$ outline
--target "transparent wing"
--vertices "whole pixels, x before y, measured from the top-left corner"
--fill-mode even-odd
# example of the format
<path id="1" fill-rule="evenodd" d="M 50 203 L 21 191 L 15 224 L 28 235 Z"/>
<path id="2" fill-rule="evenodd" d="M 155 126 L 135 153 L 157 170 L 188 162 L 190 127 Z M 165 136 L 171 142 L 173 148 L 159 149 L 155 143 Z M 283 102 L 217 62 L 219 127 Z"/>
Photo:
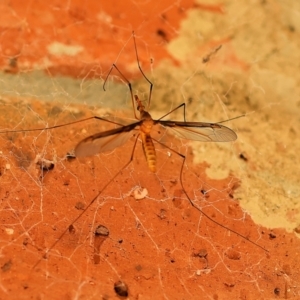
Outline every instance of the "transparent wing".
<path id="1" fill-rule="evenodd" d="M 134 134 L 133 130 L 142 123 L 140 121 L 135 123 L 127 125 L 95 134 L 88 137 L 84 139 L 77 144 L 75 148 L 75 157 L 83 157 L 95 155 L 104 152 L 112 150 L 122 145 Z"/>
<path id="2" fill-rule="evenodd" d="M 221 125 L 217 123 L 191 122 L 164 121 L 160 120 L 156 122 L 169 129 L 178 137 L 182 139 L 186 139 L 199 141 L 210 142 L 227 142 L 236 140 L 237 136 L 235 132 L 229 128 L 225 126 Z"/>

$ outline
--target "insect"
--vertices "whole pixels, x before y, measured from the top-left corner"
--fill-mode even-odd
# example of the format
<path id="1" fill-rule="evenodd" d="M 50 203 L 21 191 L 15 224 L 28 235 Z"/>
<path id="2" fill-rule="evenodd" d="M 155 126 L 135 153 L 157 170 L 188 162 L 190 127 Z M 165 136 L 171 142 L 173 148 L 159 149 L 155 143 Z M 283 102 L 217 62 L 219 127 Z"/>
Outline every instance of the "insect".
<path id="1" fill-rule="evenodd" d="M 135 136 L 135 141 L 130 158 L 125 164 L 103 187 L 99 193 L 95 196 L 78 216 L 73 220 L 72 224 L 65 229 L 58 238 L 46 252 L 43 257 L 47 256 L 69 229 L 91 206 L 99 197 L 101 194 L 130 163 L 133 159 L 136 146 L 139 139 L 141 140 L 144 154 L 150 171 L 156 173 L 156 152 L 153 140 L 170 150 L 178 154 L 182 159 L 179 181 L 183 192 L 191 205 L 213 223 L 237 235 L 265 251 L 263 247 L 234 230 L 223 225 L 212 218 L 193 202 L 184 187 L 182 175 L 186 157 L 182 154 L 174 150 L 151 137 L 151 133 L 153 126 L 158 125 L 169 129 L 178 137 L 182 139 L 192 140 L 206 142 L 230 142 L 237 139 L 236 133 L 231 129 L 219 123 L 191 122 L 186 121 L 185 114 L 185 103 L 181 104 L 169 112 L 158 119 L 153 119 L 148 111 L 151 101 L 153 84 L 145 75 L 140 65 L 134 33 L 133 38 L 138 67 L 141 73 L 150 86 L 147 108 L 145 107 L 137 95 L 134 95 L 131 84 L 122 73 L 115 64 L 113 64 L 104 82 L 103 88 L 105 91 L 105 84 L 113 69 L 115 69 L 125 81 L 129 88 L 134 114 L 136 121 L 128 125 L 124 125 L 95 116 L 77 121 L 40 129 L 30 129 L 21 131 L 33 131 L 51 129 L 82 122 L 91 119 L 95 119 L 113 123 L 120 127 L 97 133 L 85 138 L 76 145 L 74 151 L 76 157 L 85 157 L 112 150 L 123 145 L 133 136 Z M 167 116 L 179 108 L 183 108 L 184 117 L 184 121 L 180 121 L 162 120 Z M 37 266 L 41 260 L 39 260 L 33 268 Z M 16 132 L 21 130 L 10 131 Z"/>

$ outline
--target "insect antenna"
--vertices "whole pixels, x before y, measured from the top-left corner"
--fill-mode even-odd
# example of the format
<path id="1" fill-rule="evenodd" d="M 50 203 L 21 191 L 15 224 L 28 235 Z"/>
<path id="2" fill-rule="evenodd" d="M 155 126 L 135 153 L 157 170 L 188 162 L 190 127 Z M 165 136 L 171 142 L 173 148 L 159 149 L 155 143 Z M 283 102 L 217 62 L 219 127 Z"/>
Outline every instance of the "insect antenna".
<path id="1" fill-rule="evenodd" d="M 142 69 L 140 65 L 140 62 L 138 54 L 136 42 L 134 30 L 132 33 L 134 44 L 135 51 L 138 67 L 141 73 L 146 80 L 150 85 L 149 92 L 148 101 L 147 110 L 149 110 L 151 100 L 152 96 L 153 83 L 147 78 Z"/>
<path id="2" fill-rule="evenodd" d="M 129 81 L 125 76 L 119 69 L 115 63 L 113 63 L 104 81 L 103 86 L 103 90 L 106 91 L 105 87 L 106 85 L 106 83 L 113 69 L 116 69 L 118 73 L 119 73 L 121 77 L 127 84 L 129 88 L 130 93 L 132 102 L 132 106 L 134 111 L 134 115 L 136 119 L 140 119 L 137 116 L 133 92 L 131 83 Z M 147 109 L 148 110 L 150 106 L 152 95 L 153 84 L 146 76 L 143 71 L 141 67 L 137 49 L 136 40 L 134 30 L 132 33 L 132 37 L 134 42 L 134 46 L 136 57 L 138 67 L 141 73 L 145 79 L 149 84 L 150 85 L 149 92 L 148 100 Z"/>

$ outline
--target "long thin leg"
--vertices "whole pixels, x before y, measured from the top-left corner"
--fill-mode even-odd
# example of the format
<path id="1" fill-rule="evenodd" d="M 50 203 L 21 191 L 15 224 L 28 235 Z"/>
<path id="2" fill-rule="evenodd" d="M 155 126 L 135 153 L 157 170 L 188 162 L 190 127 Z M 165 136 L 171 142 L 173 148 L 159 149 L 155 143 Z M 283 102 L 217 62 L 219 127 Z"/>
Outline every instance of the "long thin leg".
<path id="1" fill-rule="evenodd" d="M 94 119 L 103 121 L 107 122 L 120 126 L 124 126 L 124 124 L 122 124 L 96 116 L 91 116 L 93 117 L 90 117 L 76 121 L 71 122 L 57 125 L 47 127 L 30 129 L 22 129 L 14 130 L 0 131 L 0 135 L 2 133 L 7 133 L 24 132 L 41 131 L 46 130 L 58 128 L 63 127 L 69 125 L 75 124 L 90 120 Z"/>
<path id="2" fill-rule="evenodd" d="M 186 122 L 186 103 L 183 103 L 181 104 L 175 108 L 170 111 L 166 114 L 161 117 L 156 121 L 158 121 L 164 118 L 183 106 L 184 112 L 184 122 Z M 242 114 L 242 115 L 235 117 L 225 120 L 217 122 L 216 123 L 218 124 L 223 123 L 234 120 L 240 118 L 247 116 L 245 115 L 247 114 Z"/>
<path id="3" fill-rule="evenodd" d="M 218 124 L 223 123 L 234 120 L 240 118 L 247 116 L 245 115 L 247 114 L 242 114 L 242 115 L 235 117 L 225 120 L 218 122 L 217 121 Z"/>
<path id="4" fill-rule="evenodd" d="M 156 121 L 158 121 L 164 118 L 172 113 L 183 106 L 184 112 L 184 122 L 186 122 L 185 112 L 186 106 L 186 105 L 187 104 L 183 103 L 181 104 L 175 108 L 170 111 L 166 114 L 161 117 Z"/>
<path id="5" fill-rule="evenodd" d="M 180 183 L 183 191 L 191 205 L 196 209 L 209 220 L 215 224 L 235 234 L 245 240 L 249 242 L 267 252 L 269 252 L 269 251 L 253 241 L 244 236 L 238 232 L 234 230 L 223 225 L 212 218 L 201 209 L 201 208 L 194 204 L 194 203 L 189 196 L 184 187 L 183 183 L 183 179 L 182 177 L 184 165 L 186 158 L 184 155 L 177 151 L 164 144 L 153 138 L 154 142 L 155 141 L 164 147 L 170 150 L 178 155 L 183 159 L 180 172 Z"/>
<path id="6" fill-rule="evenodd" d="M 101 190 L 90 202 L 85 208 L 72 222 L 61 234 L 58 238 L 50 247 L 44 254 L 42 258 L 38 260 L 32 269 L 35 269 L 39 264 L 42 260 L 43 258 L 47 258 L 47 256 L 54 247 L 58 244 L 62 237 L 66 234 L 69 229 L 70 225 L 71 226 L 80 219 L 82 215 L 86 212 L 99 197 L 102 193 L 116 178 L 132 161 L 133 159 L 134 153 L 139 135 L 140 134 L 138 134 L 135 140 L 131 155 L 129 161 L 112 177 L 104 186 Z"/>
<path id="7" fill-rule="evenodd" d="M 113 64 L 103 84 L 103 90 L 106 91 L 105 88 L 106 83 L 110 74 L 111 74 L 113 68 L 115 68 L 119 73 L 123 79 L 127 84 L 129 88 L 131 96 L 132 104 L 134 112 L 134 115 L 137 120 L 138 118 L 136 114 L 136 111 L 134 102 L 134 98 L 132 88 L 132 86 L 128 79 L 125 77 L 115 64 Z"/>

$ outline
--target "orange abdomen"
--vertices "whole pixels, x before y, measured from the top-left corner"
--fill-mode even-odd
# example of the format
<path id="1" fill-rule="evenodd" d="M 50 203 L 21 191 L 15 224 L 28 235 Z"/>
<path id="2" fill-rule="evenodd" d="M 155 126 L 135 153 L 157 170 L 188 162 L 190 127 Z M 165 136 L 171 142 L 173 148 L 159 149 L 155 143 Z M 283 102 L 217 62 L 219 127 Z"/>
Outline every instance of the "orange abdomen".
<path id="1" fill-rule="evenodd" d="M 145 133 L 141 132 L 140 134 L 141 136 L 144 153 L 148 164 L 149 169 L 153 172 L 156 172 L 156 154 L 154 145 L 151 137 L 150 134 Z"/>

